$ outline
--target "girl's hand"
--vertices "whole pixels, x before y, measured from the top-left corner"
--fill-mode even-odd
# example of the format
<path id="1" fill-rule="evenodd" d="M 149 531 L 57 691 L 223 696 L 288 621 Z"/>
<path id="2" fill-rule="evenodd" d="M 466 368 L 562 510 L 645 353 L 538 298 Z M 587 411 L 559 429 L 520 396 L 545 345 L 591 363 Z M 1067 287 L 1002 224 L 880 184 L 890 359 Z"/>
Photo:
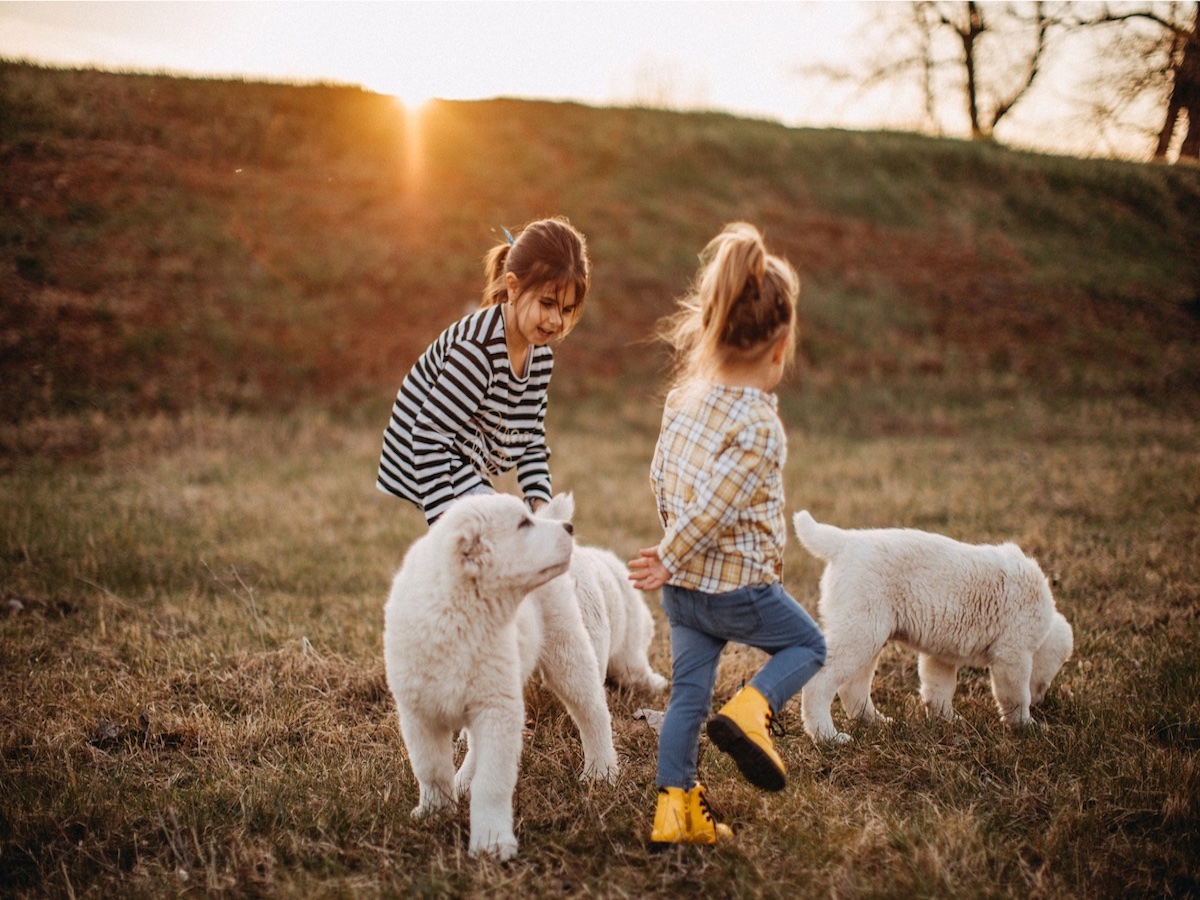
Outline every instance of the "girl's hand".
<path id="1" fill-rule="evenodd" d="M 643 591 L 651 591 L 659 588 L 669 580 L 670 573 L 662 564 L 657 547 L 640 549 L 638 558 L 628 562 L 630 573 L 629 577 L 632 584 L 636 589 Z"/>

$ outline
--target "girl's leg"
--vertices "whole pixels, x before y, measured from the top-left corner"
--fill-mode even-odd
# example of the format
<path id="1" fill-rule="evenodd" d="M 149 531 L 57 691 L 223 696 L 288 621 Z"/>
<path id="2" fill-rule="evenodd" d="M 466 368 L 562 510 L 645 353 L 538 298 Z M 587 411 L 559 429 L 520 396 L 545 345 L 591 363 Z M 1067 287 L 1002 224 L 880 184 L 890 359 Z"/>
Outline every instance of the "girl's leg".
<path id="1" fill-rule="evenodd" d="M 771 659 L 750 679 L 750 684 L 762 693 L 774 711 L 778 712 L 821 668 L 826 659 L 826 645 L 818 626 L 801 605 L 788 595 L 780 583 L 764 586 L 756 601 L 762 620 L 762 626 L 758 636 L 746 642 L 772 655 Z"/>
<path id="2" fill-rule="evenodd" d="M 700 730 L 710 711 L 719 658 L 726 640 L 713 637 L 695 628 L 692 592 L 666 585 L 663 589 L 663 606 L 670 628 L 672 652 L 672 678 L 670 698 L 660 733 L 656 784 L 660 787 L 674 787 L 689 792 L 695 784 Z"/>
<path id="3" fill-rule="evenodd" d="M 735 694 L 707 724 L 709 738 L 717 748 L 730 755 L 745 778 L 752 784 L 764 790 L 777 791 L 786 787 L 786 768 L 770 736 L 771 717 L 820 669 L 825 657 L 824 641 L 812 619 L 778 584 L 749 586 L 714 599 L 708 607 L 708 614 L 717 625 L 714 631 L 772 654 L 772 658 L 755 675 L 747 686 Z"/>

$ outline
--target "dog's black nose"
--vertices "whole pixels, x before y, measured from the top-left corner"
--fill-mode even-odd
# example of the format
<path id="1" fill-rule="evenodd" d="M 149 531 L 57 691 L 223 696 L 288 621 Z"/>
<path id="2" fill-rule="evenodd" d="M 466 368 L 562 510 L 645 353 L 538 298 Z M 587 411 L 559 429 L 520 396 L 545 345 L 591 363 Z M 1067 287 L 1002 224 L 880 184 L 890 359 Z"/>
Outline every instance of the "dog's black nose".
<path id="1" fill-rule="evenodd" d="M 574 531 L 573 526 L 570 522 L 564 522 L 563 525 L 564 528 L 568 534 L 573 535 Z"/>

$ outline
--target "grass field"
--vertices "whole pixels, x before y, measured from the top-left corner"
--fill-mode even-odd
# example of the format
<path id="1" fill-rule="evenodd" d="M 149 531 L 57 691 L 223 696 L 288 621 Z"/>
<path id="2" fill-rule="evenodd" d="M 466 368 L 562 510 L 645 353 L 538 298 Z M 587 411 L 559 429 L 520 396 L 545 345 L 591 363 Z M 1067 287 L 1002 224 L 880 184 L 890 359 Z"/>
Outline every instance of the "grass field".
<path id="1" fill-rule="evenodd" d="M 647 852 L 656 738 L 633 710 L 662 707 L 663 697 L 610 695 L 623 773 L 615 787 L 581 786 L 578 736 L 556 700 L 534 683 L 527 694 L 531 719 L 517 799 L 520 857 L 506 866 L 465 857 L 466 810 L 419 826 L 408 817 L 417 797 L 381 669 L 381 608 L 391 573 L 422 524 L 417 513 L 374 493 L 371 482 L 380 428 L 314 413 L 283 417 L 197 416 L 91 423 L 94 451 L 81 460 L 25 459 L 0 474 L 4 615 L 0 622 L 0 873 L 12 895 L 136 896 L 195 893 L 607 896 L 755 895 L 1068 897 L 1193 895 L 1200 848 L 1200 680 L 1197 428 L 1174 417 L 1092 408 L 1049 422 L 1030 410 L 962 433 L 855 437 L 793 429 L 787 474 L 791 505 L 847 526 L 902 524 L 941 530 L 966 540 L 1015 539 L 1040 560 L 1076 633 L 1076 654 L 1056 680 L 1036 729 L 1013 735 L 999 727 L 983 672 L 961 675 L 956 725 L 926 721 L 916 703 L 915 656 L 900 648 L 885 653 L 874 696 L 896 724 L 859 732 L 849 747 L 817 749 L 801 731 L 796 703 L 785 710 L 781 747 L 793 777 L 785 794 L 765 796 L 742 784 L 728 763 L 707 752 L 701 763 L 714 803 L 738 831 L 733 844 L 711 851 Z M 580 409 L 552 420 L 559 487 L 576 491 L 582 539 L 628 554 L 655 539 L 655 516 L 645 479 L 656 423 L 649 402 L 606 411 Z M 788 587 L 812 611 L 819 567 L 795 545 L 788 552 Z M 761 662 L 753 651 L 735 647 L 723 661 L 717 696 L 728 696 Z M 651 661 L 669 672 L 669 654 L 661 627 Z"/>
<path id="2" fill-rule="evenodd" d="M 808 131 L 721 116 L 508 101 L 432 105 L 417 125 L 391 99 L 344 87 L 263 85 L 53 70 L 0 62 L 0 896 L 313 896 L 1180 897 L 1200 895 L 1200 257 L 1200 171 L 1039 156 L 984 145 L 892 134 Z M 379 440 L 394 390 L 414 356 L 478 294 L 480 258 L 500 227 L 564 212 L 588 234 L 597 272 L 585 318 L 558 353 L 549 422 L 556 487 L 576 492 L 580 538 L 627 556 L 659 537 L 647 476 L 662 400 L 662 354 L 644 339 L 691 277 L 699 249 L 726 221 L 748 218 L 802 271 L 800 372 L 779 391 L 789 442 L 788 505 L 844 527 L 910 525 L 970 541 L 1014 540 L 1041 562 L 1077 642 L 1032 730 L 1011 734 L 1000 728 L 983 671 L 961 673 L 955 724 L 927 720 L 918 709 L 915 655 L 899 647 L 885 652 L 873 695 L 894 725 L 857 731 L 852 745 L 819 749 L 802 732 L 795 702 L 782 713 L 791 786 L 779 796 L 755 793 L 714 753 L 700 761 L 712 802 L 737 831 L 728 847 L 649 854 L 656 736 L 632 714 L 666 698 L 609 694 L 623 776 L 611 788 L 579 784 L 579 741 L 560 704 L 534 681 L 516 809 L 521 855 L 508 865 L 466 857 L 466 809 L 419 826 L 408 817 L 417 797 L 383 675 L 380 631 L 389 578 L 423 525 L 419 514 L 373 490 Z M 786 559 L 786 586 L 813 611 L 820 567 L 793 543 Z M 716 698 L 728 697 L 762 660 L 752 650 L 728 650 Z M 666 674 L 670 655 L 661 627 L 651 661 Z"/>

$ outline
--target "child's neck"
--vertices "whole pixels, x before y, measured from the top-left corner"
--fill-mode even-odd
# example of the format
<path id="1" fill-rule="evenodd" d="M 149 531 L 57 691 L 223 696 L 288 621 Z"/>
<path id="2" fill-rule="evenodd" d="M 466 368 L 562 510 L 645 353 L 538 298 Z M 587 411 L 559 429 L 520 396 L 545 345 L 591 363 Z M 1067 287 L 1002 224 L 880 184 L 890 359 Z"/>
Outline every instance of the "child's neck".
<path id="1" fill-rule="evenodd" d="M 506 345 L 508 351 L 510 368 L 515 376 L 520 380 L 525 377 L 530 351 L 530 345 L 508 319 L 508 308 L 506 305 L 502 311 L 504 317 Z"/>
<path id="2" fill-rule="evenodd" d="M 713 372 L 713 380 L 716 384 L 732 388 L 753 388 L 768 393 L 774 390 L 779 380 L 774 366 L 757 365 L 744 367 L 720 367 Z"/>

